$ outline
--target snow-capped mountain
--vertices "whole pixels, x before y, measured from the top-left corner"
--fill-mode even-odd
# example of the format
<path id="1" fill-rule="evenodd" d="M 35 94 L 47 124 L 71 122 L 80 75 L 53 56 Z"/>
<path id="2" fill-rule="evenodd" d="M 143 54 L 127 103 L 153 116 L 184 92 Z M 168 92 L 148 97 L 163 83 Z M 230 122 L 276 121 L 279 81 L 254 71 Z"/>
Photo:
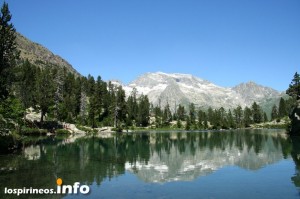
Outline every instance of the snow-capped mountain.
<path id="1" fill-rule="evenodd" d="M 260 103 L 269 98 L 277 98 L 281 96 L 281 93 L 271 88 L 259 85 L 253 82 L 243 83 L 231 88 L 226 88 L 218 86 L 210 82 L 188 74 L 181 74 L 177 73 L 169 74 L 161 72 L 154 73 L 147 73 L 139 77 L 128 85 L 122 85 L 128 96 L 135 87 L 139 95 L 143 94 L 147 95 L 151 103 L 163 107 L 168 103 L 173 110 L 179 104 L 186 105 L 193 102 L 198 107 L 210 107 L 217 108 L 222 107 L 229 108 L 233 108 L 241 105 L 242 107 L 249 106 L 255 101 Z"/>

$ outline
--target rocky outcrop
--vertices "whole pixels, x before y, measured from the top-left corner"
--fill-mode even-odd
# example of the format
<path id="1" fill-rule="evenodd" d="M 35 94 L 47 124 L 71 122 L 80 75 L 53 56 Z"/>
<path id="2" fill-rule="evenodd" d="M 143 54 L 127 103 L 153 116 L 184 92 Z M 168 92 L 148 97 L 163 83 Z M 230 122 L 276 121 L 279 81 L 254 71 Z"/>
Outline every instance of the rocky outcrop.
<path id="1" fill-rule="evenodd" d="M 87 133 L 77 128 L 75 124 L 68 123 L 64 122 L 62 122 L 63 129 L 67 130 L 72 133 L 79 134 L 85 134 Z"/>
<path id="2" fill-rule="evenodd" d="M 297 101 L 297 106 L 294 108 L 289 117 L 290 117 L 291 121 L 290 135 L 296 135 L 300 136 L 300 100 Z"/>

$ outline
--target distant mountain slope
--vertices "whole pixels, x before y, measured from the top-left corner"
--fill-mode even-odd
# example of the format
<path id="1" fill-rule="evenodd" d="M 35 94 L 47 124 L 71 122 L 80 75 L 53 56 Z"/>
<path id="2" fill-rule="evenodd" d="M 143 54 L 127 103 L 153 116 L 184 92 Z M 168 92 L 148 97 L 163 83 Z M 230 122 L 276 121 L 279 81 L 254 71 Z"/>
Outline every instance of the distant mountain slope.
<path id="1" fill-rule="evenodd" d="M 251 81 L 247 83 L 242 83 L 232 88 L 235 91 L 241 95 L 244 100 L 245 100 L 246 104 L 253 103 L 253 101 L 260 101 L 264 99 L 266 99 L 273 98 L 279 95 L 279 92 L 269 87 L 262 86 L 257 84 L 254 82 Z"/>
<path id="2" fill-rule="evenodd" d="M 218 108 L 222 107 L 229 108 L 234 108 L 241 104 L 242 107 L 251 106 L 254 101 L 258 103 L 265 103 L 274 99 L 280 98 L 283 94 L 271 88 L 259 85 L 253 82 L 243 83 L 231 88 L 226 88 L 218 86 L 206 80 L 204 80 L 188 74 L 177 74 L 179 73 L 170 74 L 159 72 L 154 73 L 147 73 L 139 77 L 128 85 L 124 86 L 125 91 L 129 96 L 131 89 L 136 88 L 139 94 L 148 95 L 150 102 L 156 105 L 161 105 L 162 108 L 168 103 L 173 111 L 176 105 L 180 104 L 187 105 L 190 103 L 194 103 L 198 107 L 209 107 Z"/>
<path id="3" fill-rule="evenodd" d="M 48 66 L 61 68 L 65 67 L 68 71 L 76 75 L 76 76 L 80 76 L 80 74 L 73 68 L 71 64 L 70 64 L 65 60 L 59 56 L 54 54 L 46 48 L 41 45 L 31 41 L 19 33 L 17 33 L 16 41 L 18 48 L 20 51 L 20 58 L 23 60 L 28 59 L 30 63 L 31 63 L 43 68 L 43 67 Z"/>

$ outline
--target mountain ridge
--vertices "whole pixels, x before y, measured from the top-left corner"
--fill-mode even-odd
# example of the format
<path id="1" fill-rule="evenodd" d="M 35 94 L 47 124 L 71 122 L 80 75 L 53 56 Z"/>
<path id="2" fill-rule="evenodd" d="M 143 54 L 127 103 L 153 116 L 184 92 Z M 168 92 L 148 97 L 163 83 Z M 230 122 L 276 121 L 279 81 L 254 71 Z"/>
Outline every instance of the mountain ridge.
<path id="1" fill-rule="evenodd" d="M 247 106 L 251 106 L 253 102 L 262 103 L 271 98 L 280 98 L 283 94 L 283 93 L 272 88 L 258 84 L 253 81 L 243 82 L 233 87 L 225 87 L 219 86 L 209 81 L 192 75 L 193 74 L 169 73 L 159 72 L 149 72 L 141 75 L 136 79 L 124 86 L 119 80 L 118 84 L 122 86 L 126 92 L 126 95 L 129 96 L 134 87 L 139 95 L 143 94 L 148 96 L 150 102 L 156 105 L 163 107 L 168 103 L 173 111 L 178 104 L 182 104 L 186 106 L 190 103 L 194 103 L 198 107 L 207 107 L 218 108 L 222 107 L 229 108 L 234 108 L 239 105 L 243 107 Z"/>

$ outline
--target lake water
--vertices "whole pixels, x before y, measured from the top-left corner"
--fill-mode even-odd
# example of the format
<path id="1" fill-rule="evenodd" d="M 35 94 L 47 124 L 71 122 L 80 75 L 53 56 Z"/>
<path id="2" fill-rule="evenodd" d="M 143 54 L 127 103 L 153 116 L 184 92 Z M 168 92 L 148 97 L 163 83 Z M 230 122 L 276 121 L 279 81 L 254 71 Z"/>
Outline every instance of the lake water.
<path id="1" fill-rule="evenodd" d="M 118 198 L 133 199 L 137 198 L 156 199 L 206 198 L 211 199 L 218 198 L 239 199 L 268 198 L 277 199 L 300 198 L 300 138 L 291 139 L 286 136 L 283 130 L 236 130 L 234 131 L 208 132 L 149 132 L 125 134 L 103 138 L 94 137 L 88 138 L 69 139 L 61 138 L 34 138 L 31 145 L 24 145 L 22 152 L 8 155 L 0 155 L 0 198 L 102 198 L 113 199 Z M 76 182 L 89 186 L 91 192 L 87 195 L 78 194 L 60 195 L 22 195 L 18 197 L 11 194 L 4 194 L 5 187 L 10 189 L 19 188 L 52 188 L 56 190 L 56 179 L 59 177 L 63 179 L 63 185 L 72 185 Z"/>

